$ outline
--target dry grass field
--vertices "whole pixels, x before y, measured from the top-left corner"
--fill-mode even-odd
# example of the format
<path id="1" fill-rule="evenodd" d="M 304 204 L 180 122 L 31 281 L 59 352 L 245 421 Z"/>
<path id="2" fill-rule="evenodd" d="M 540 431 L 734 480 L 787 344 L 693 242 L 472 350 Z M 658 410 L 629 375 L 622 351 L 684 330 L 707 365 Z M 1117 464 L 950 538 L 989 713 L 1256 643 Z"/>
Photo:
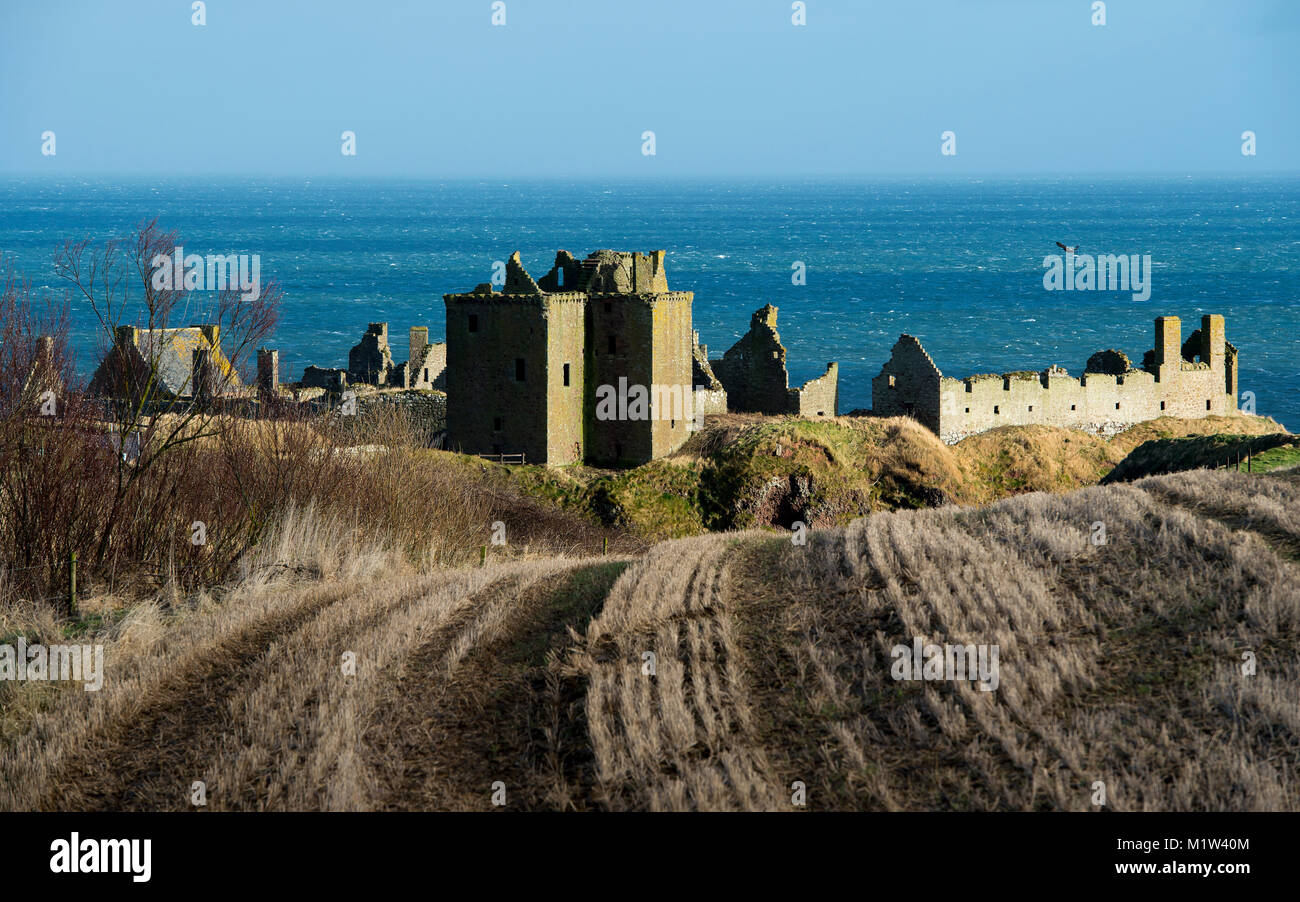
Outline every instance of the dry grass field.
<path id="1" fill-rule="evenodd" d="M 0 683 L 0 809 L 192 809 L 193 785 L 204 783 L 208 810 L 491 810 L 495 799 L 507 809 L 616 810 L 1093 810 L 1099 782 L 1112 810 L 1300 810 L 1300 477 L 1197 471 L 1069 492 L 1024 494 L 985 506 L 874 513 L 845 527 L 812 530 L 803 546 L 770 531 L 729 532 L 670 541 L 625 556 L 500 556 L 483 566 L 431 569 L 380 543 L 353 546 L 309 511 L 284 520 L 226 590 L 145 606 L 84 639 L 106 645 L 106 677 L 101 692 L 45 683 Z M 998 647 L 997 687 L 989 692 L 968 679 L 895 680 L 891 648 L 926 643 Z M 9 612 L 0 633 L 59 641 L 53 620 Z"/>

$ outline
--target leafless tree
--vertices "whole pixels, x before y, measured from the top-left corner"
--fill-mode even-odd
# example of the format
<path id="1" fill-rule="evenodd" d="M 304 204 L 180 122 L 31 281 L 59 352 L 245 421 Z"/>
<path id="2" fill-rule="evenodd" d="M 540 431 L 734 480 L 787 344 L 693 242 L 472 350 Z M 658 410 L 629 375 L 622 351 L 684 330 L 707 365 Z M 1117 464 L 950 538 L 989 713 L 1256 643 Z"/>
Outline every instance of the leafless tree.
<path id="1" fill-rule="evenodd" d="M 66 243 L 55 260 L 56 273 L 90 306 L 101 328 L 101 347 L 105 353 L 101 388 L 107 396 L 106 410 L 117 451 L 112 504 L 95 552 L 101 564 L 110 552 L 115 525 L 135 485 L 181 449 L 208 438 L 219 438 L 231 421 L 222 413 L 235 399 L 236 387 L 250 379 L 256 348 L 268 338 L 276 322 L 283 291 L 274 280 L 262 285 L 255 297 L 247 297 L 238 283 L 208 292 L 194 292 L 154 277 L 159 266 L 171 266 L 172 253 L 184 244 L 176 232 L 161 229 L 156 219 L 140 224 L 128 240 L 111 240 L 95 248 L 88 239 Z M 169 389 L 162 378 L 165 354 L 172 353 L 162 331 L 197 322 L 215 325 L 219 328 L 220 357 L 213 360 L 200 392 L 196 373 L 189 398 Z M 126 353 L 120 328 L 129 325 L 140 331 L 139 354 Z"/>

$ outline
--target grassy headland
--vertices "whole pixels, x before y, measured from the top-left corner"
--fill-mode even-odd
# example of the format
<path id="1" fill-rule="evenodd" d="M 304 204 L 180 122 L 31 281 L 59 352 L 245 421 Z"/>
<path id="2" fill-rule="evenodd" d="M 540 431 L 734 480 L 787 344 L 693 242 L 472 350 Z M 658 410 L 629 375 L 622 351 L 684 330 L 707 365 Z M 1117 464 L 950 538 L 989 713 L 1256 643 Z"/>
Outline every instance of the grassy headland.
<path id="1" fill-rule="evenodd" d="M 1166 418 L 1137 425 L 1109 440 L 1070 429 L 1041 426 L 1006 427 L 979 434 L 950 447 L 910 418 L 841 417 L 829 420 L 730 415 L 710 418 L 677 454 L 636 468 L 612 471 L 587 468 L 555 470 L 532 466 L 492 466 L 494 477 L 525 495 L 549 502 L 604 526 L 624 530 L 652 540 L 755 527 L 787 527 L 799 520 L 812 527 L 837 526 L 874 511 L 935 507 L 949 502 L 961 505 L 983 504 L 1028 491 L 1064 492 L 1099 483 L 1142 445 L 1141 463 L 1126 470 L 1136 476 L 1222 463 L 1222 458 L 1199 463 L 1178 452 L 1168 441 L 1202 435 L 1205 441 L 1235 442 L 1240 436 L 1272 436 L 1284 431 L 1267 417 L 1230 416 L 1188 420 Z"/>

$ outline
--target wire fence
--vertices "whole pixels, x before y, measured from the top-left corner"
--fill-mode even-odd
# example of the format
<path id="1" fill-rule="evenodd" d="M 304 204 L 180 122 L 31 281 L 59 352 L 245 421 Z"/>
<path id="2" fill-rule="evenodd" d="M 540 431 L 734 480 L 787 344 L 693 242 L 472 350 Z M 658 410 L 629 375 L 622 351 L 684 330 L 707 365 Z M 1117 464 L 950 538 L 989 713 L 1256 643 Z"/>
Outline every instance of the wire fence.
<path id="1" fill-rule="evenodd" d="M 66 605 L 71 616 L 77 616 L 78 586 L 78 577 L 82 569 L 75 552 L 56 565 L 50 563 L 18 566 L 0 564 L 0 586 L 9 587 L 14 582 L 13 575 L 36 571 L 57 576 L 51 582 L 63 584 L 61 590 L 52 595 L 35 596 L 19 593 L 14 593 L 19 600 L 31 603 L 54 603 Z M 112 563 L 114 571 L 125 571 L 144 572 L 161 570 L 162 564 L 156 561 L 126 560 L 114 559 Z"/>

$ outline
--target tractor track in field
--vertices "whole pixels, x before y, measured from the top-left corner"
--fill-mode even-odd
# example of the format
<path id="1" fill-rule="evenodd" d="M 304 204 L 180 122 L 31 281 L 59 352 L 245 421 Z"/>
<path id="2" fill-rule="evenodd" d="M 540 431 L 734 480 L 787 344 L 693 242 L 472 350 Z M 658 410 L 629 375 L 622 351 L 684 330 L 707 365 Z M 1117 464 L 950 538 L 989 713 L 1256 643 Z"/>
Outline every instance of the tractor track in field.
<path id="1" fill-rule="evenodd" d="M 225 732 L 227 702 L 244 687 L 274 643 L 346 597 L 343 589 L 333 587 L 307 592 L 305 597 L 288 607 L 274 610 L 236 632 L 186 656 L 183 668 L 172 672 L 143 700 L 93 734 L 77 753 L 65 761 L 58 778 L 53 781 L 58 788 L 42 807 L 64 810 L 184 809 L 188 806 L 191 781 L 196 780 L 219 749 Z"/>

